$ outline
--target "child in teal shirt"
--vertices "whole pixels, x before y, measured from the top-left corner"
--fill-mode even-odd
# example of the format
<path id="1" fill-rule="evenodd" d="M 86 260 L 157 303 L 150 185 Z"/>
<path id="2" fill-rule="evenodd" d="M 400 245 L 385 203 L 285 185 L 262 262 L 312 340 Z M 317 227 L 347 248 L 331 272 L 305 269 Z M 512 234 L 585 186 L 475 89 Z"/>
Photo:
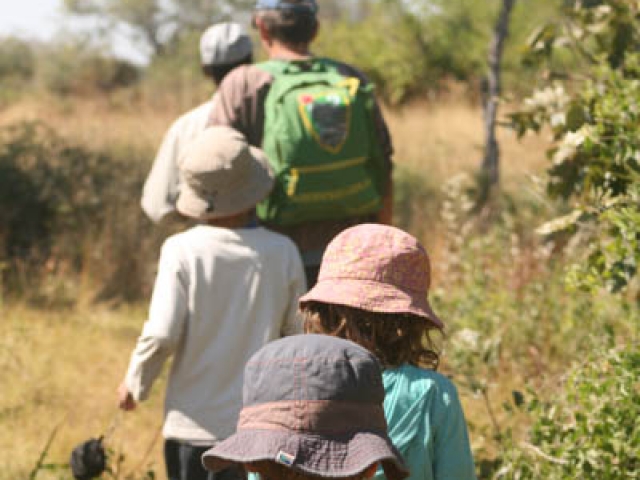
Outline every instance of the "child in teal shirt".
<path id="1" fill-rule="evenodd" d="M 391 439 L 402 454 L 411 472 L 410 480 L 475 480 L 474 466 L 464 414 L 455 387 L 451 381 L 436 371 L 439 359 L 430 342 L 429 330 L 443 330 L 443 323 L 434 313 L 427 299 L 430 282 L 430 265 L 427 253 L 415 238 L 399 229 L 385 225 L 363 224 L 343 231 L 328 246 L 322 261 L 318 282 L 299 302 L 305 319 L 306 333 L 324 333 L 352 340 L 374 353 L 384 367 L 383 380 L 385 391 L 384 409 Z M 384 478 L 383 472 L 379 470 L 375 478 Z"/>

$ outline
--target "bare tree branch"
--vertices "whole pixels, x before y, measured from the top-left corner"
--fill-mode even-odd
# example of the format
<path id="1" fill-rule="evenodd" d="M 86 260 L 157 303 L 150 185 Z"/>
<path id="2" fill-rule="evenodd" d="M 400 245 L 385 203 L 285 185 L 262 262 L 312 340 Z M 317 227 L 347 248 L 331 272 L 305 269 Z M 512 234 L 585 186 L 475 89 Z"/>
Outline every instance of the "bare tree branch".
<path id="1" fill-rule="evenodd" d="M 488 189 L 499 183 L 499 161 L 500 153 L 495 131 L 498 107 L 501 90 L 501 63 L 505 40 L 508 35 L 508 30 L 511 13 L 516 0 L 503 0 L 501 9 L 495 26 L 493 39 L 490 47 L 488 60 L 489 66 L 489 71 L 487 79 L 484 116 L 485 124 L 485 151 L 482 166 L 482 172 Z"/>

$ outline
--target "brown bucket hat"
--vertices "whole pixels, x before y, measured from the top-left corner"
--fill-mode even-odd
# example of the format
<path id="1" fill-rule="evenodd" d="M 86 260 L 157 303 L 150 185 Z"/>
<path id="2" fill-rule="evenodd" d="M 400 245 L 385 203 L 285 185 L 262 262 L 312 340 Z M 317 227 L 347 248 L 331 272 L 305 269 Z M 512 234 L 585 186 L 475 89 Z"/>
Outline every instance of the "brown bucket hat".
<path id="1" fill-rule="evenodd" d="M 207 128 L 188 146 L 179 161 L 179 168 L 183 183 L 176 205 L 177 210 L 185 216 L 201 220 L 231 216 L 250 209 L 267 197 L 273 187 L 274 177 L 266 156 L 260 149 L 250 146 L 244 136 L 239 132 L 229 127 L 218 126 Z"/>
<path id="2" fill-rule="evenodd" d="M 402 480 L 409 474 L 399 453 L 389 440 L 383 406 L 384 392 L 379 363 L 371 353 L 353 342 L 325 335 L 296 335 L 272 342 L 254 354 L 245 367 L 243 401 L 236 433 L 203 454 L 203 464 L 208 470 L 219 471 L 234 465 L 266 460 L 270 460 L 311 475 L 339 478 L 359 474 L 376 462 L 380 462 L 388 480 Z"/>

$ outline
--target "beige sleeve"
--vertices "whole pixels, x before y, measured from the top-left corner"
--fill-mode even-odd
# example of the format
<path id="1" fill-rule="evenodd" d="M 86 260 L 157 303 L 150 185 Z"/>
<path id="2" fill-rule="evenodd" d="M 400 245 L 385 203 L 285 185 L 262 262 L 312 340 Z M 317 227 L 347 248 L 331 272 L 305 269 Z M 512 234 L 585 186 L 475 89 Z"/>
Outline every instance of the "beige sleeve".
<path id="1" fill-rule="evenodd" d="M 272 76 L 254 65 L 238 67 L 226 76 L 217 91 L 218 99 L 209 118 L 208 126 L 217 125 L 223 125 L 232 127 L 244 134 L 251 145 L 261 147 L 264 124 L 264 101 L 273 80 Z"/>
<path id="2" fill-rule="evenodd" d="M 152 221 L 157 223 L 166 215 L 175 210 L 175 203 L 178 193 L 178 174 L 177 161 L 180 150 L 179 121 L 178 119 L 166 133 L 163 139 L 143 188 L 141 203 L 142 208 L 146 214 Z"/>
<path id="3" fill-rule="evenodd" d="M 138 340 L 135 348 L 132 354 L 129 366 L 125 378 L 125 385 L 136 401 L 145 401 L 148 397 L 152 386 L 155 380 L 160 374 L 165 361 L 172 353 L 172 348 L 157 337 L 141 335 Z"/>
<path id="4" fill-rule="evenodd" d="M 158 273 L 155 284 L 149 312 L 149 318 L 146 322 L 132 354 L 128 370 L 125 379 L 125 384 L 136 401 L 145 400 L 148 396 L 153 383 L 162 371 L 163 364 L 175 351 L 180 342 L 188 316 L 187 282 L 179 260 L 179 245 L 169 238 L 163 246 L 159 263 Z"/>

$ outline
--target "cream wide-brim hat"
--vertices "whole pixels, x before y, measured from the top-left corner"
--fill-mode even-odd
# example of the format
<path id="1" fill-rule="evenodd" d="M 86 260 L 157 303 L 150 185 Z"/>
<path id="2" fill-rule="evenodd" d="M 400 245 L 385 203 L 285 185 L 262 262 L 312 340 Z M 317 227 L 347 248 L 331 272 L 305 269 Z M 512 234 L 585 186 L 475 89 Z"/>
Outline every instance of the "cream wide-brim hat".
<path id="1" fill-rule="evenodd" d="M 218 126 L 205 129 L 187 148 L 179 161 L 179 167 L 182 180 L 181 190 L 176 205 L 177 210 L 183 215 L 200 220 L 204 220 L 232 216 L 254 208 L 261 201 L 267 197 L 273 188 L 274 176 L 266 156 L 260 149 L 250 146 L 243 134 L 229 127 Z"/>

